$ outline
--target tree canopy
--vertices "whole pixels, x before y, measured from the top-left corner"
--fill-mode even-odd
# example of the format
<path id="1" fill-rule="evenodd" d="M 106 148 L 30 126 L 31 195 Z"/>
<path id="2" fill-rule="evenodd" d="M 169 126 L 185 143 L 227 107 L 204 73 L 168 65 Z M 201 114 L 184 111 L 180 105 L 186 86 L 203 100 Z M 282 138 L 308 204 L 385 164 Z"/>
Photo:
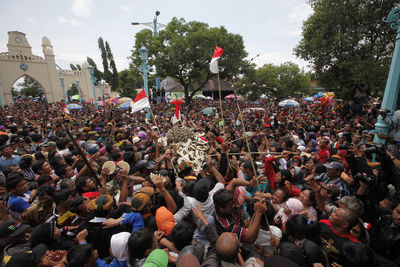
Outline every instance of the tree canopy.
<path id="1" fill-rule="evenodd" d="M 352 89 L 359 85 L 368 84 L 373 92 L 383 91 L 389 69 L 395 41 L 395 31 L 391 30 L 387 23 L 382 22 L 382 18 L 386 17 L 390 11 L 398 4 L 398 0 L 309 0 L 309 3 L 314 10 L 313 14 L 303 23 L 302 39 L 294 50 L 296 55 L 310 62 L 322 86 L 328 89 L 337 89 L 337 93 L 345 97 L 350 95 Z"/>
<path id="2" fill-rule="evenodd" d="M 136 94 L 137 94 L 136 89 L 140 87 L 142 84 L 142 78 L 140 74 L 139 75 L 138 70 L 123 70 L 118 73 L 119 85 L 118 91 L 119 91 L 121 97 L 128 97 L 135 98 Z"/>
<path id="3" fill-rule="evenodd" d="M 173 18 L 164 30 L 160 31 L 157 37 L 153 37 L 151 30 L 143 30 L 136 34 L 136 39 L 134 48 L 131 55 L 132 64 L 136 67 L 140 66 L 139 49 L 143 46 L 149 49 L 149 56 L 148 65 L 155 65 L 160 76 L 165 77 L 170 76 L 183 85 L 186 99 L 190 99 L 197 92 L 214 76 L 209 70 L 209 66 L 216 44 L 225 50 L 219 61 L 220 75 L 221 79 L 230 79 L 239 73 L 239 68 L 244 64 L 247 53 L 244 47 L 242 36 L 230 33 L 223 27 L 211 27 L 206 23 L 194 21 L 187 22 L 183 19 Z"/>
<path id="4" fill-rule="evenodd" d="M 299 66 L 291 62 L 287 62 L 280 65 L 266 64 L 264 66 L 257 69 L 249 69 L 244 77 L 236 85 L 238 89 L 238 93 L 248 97 L 251 100 L 259 99 L 260 95 L 264 94 L 271 97 L 284 98 L 282 97 L 294 96 L 296 91 L 297 92 L 308 94 L 310 89 L 311 80 L 309 75 L 299 68 Z"/>

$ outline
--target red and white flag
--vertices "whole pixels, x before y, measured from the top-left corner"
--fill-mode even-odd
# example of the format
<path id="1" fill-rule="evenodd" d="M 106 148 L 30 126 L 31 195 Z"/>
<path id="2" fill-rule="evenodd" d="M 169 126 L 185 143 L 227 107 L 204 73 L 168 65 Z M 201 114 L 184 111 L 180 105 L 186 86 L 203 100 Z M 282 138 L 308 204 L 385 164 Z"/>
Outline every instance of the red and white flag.
<path id="1" fill-rule="evenodd" d="M 145 108 L 150 108 L 150 104 L 146 95 L 144 88 L 142 88 L 141 92 L 137 95 L 133 103 L 131 101 L 131 113 L 133 113 L 141 110 Z"/>
<path id="2" fill-rule="evenodd" d="M 69 110 L 66 106 L 64 102 L 62 102 L 63 112 L 66 114 L 70 114 Z"/>
<path id="3" fill-rule="evenodd" d="M 210 63 L 210 71 L 213 73 L 217 73 L 219 72 L 218 65 L 218 60 L 223 53 L 224 51 L 225 50 L 221 48 L 217 46 L 216 46 L 212 59 Z"/>

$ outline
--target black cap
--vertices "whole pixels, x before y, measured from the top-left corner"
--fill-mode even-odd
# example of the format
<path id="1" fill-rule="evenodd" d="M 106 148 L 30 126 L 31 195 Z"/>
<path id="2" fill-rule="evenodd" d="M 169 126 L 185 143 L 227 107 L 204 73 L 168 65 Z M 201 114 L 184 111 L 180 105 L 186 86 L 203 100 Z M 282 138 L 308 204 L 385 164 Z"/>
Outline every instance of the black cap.
<path id="1" fill-rule="evenodd" d="M 30 227 L 30 226 L 26 224 L 22 224 L 22 223 L 18 221 L 13 219 L 6 222 L 0 226 L 0 238 L 13 237 L 14 237 L 20 234 Z"/>
<path id="2" fill-rule="evenodd" d="M 26 251 L 14 254 L 6 265 L 7 267 L 32 266 L 36 266 L 40 261 L 47 251 L 47 247 L 43 244 L 39 244 L 32 249 L 32 251 Z"/>

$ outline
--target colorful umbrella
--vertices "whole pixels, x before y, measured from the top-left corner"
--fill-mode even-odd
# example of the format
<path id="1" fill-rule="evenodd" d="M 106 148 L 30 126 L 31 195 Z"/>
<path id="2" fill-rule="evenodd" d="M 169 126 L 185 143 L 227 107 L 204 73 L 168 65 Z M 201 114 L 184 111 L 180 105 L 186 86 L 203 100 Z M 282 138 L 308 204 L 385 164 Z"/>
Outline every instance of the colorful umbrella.
<path id="1" fill-rule="evenodd" d="M 73 100 L 80 100 L 80 99 L 79 95 L 75 95 L 70 98 Z"/>
<path id="2" fill-rule="evenodd" d="M 82 109 L 83 107 L 81 105 L 77 104 L 68 104 L 66 107 L 69 109 Z"/>
<path id="3" fill-rule="evenodd" d="M 120 98 L 117 100 L 118 104 L 125 103 L 125 102 L 134 101 L 130 98 L 128 97 L 123 97 L 121 98 Z"/>
<path id="4" fill-rule="evenodd" d="M 225 99 L 235 99 L 236 98 L 238 100 L 243 100 L 243 97 L 242 97 L 238 95 L 235 96 L 235 94 L 230 94 L 226 96 L 225 95 Z"/>
<path id="5" fill-rule="evenodd" d="M 129 102 L 125 102 L 119 105 L 118 108 L 126 109 L 131 107 L 131 102 L 133 105 L 133 101 L 127 101 Z"/>
<path id="6" fill-rule="evenodd" d="M 278 106 L 283 107 L 298 107 L 299 105 L 299 103 L 298 102 L 293 100 L 287 99 L 288 100 L 284 100 L 278 103 Z"/>
<path id="7" fill-rule="evenodd" d="M 204 99 L 208 100 L 212 100 L 214 99 L 210 96 L 208 96 Z"/>
<path id="8" fill-rule="evenodd" d="M 314 97 L 310 96 L 311 97 L 307 97 L 302 100 L 309 102 L 314 102 Z"/>
<path id="9" fill-rule="evenodd" d="M 247 108 L 243 110 L 243 112 L 248 113 L 252 111 L 265 111 L 265 109 L 263 108 Z"/>
<path id="10" fill-rule="evenodd" d="M 201 95 L 196 95 L 195 98 L 198 99 L 206 99 L 206 97 L 204 95 L 200 94 Z"/>
<path id="11" fill-rule="evenodd" d="M 201 112 L 205 115 L 213 114 L 214 111 L 212 107 L 208 107 L 201 110 Z"/>

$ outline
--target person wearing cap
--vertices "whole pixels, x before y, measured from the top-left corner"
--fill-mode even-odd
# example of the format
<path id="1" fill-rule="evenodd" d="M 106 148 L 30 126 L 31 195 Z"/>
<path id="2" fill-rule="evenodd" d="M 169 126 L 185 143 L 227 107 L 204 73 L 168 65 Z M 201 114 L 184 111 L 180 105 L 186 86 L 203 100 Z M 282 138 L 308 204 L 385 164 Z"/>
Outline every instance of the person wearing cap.
<path id="1" fill-rule="evenodd" d="M 332 161 L 332 162 L 328 164 L 324 164 L 324 165 L 326 169 L 326 175 L 321 176 L 321 181 L 325 184 L 334 184 L 339 188 L 340 192 L 339 198 L 340 197 L 350 195 L 347 184 L 341 177 L 342 172 L 344 171 L 344 167 L 341 163 L 336 161 Z"/>
<path id="2" fill-rule="evenodd" d="M 51 260 L 46 256 L 45 255 L 47 251 L 47 247 L 43 244 L 39 244 L 30 251 L 26 251 L 15 254 L 11 257 L 5 266 L 9 267 L 32 266 L 54 266 L 58 264 L 58 263 Z"/>
<path id="3" fill-rule="evenodd" d="M 48 141 L 48 142 L 41 146 L 43 147 L 47 150 L 45 151 L 49 153 L 52 152 L 56 152 L 57 150 L 56 142 L 52 141 Z"/>
<path id="4" fill-rule="evenodd" d="M 30 226 L 31 225 L 24 224 L 17 220 L 13 219 L 7 221 L 2 223 L 0 226 L 0 239 L 5 241 L 5 243 L 8 248 L 12 247 L 13 254 L 22 250 L 26 247 L 28 243 L 27 236 L 26 232 Z M 11 257 L 10 252 L 8 252 L 8 253 Z"/>
<path id="5" fill-rule="evenodd" d="M 334 184 L 324 184 L 318 181 L 313 180 L 309 183 L 311 187 L 315 194 L 316 204 L 317 202 L 317 207 L 322 213 L 321 217 L 325 218 L 329 217 L 331 213 L 335 211 L 337 207 L 334 203 L 336 202 L 340 193 L 340 191 L 338 187 Z"/>

